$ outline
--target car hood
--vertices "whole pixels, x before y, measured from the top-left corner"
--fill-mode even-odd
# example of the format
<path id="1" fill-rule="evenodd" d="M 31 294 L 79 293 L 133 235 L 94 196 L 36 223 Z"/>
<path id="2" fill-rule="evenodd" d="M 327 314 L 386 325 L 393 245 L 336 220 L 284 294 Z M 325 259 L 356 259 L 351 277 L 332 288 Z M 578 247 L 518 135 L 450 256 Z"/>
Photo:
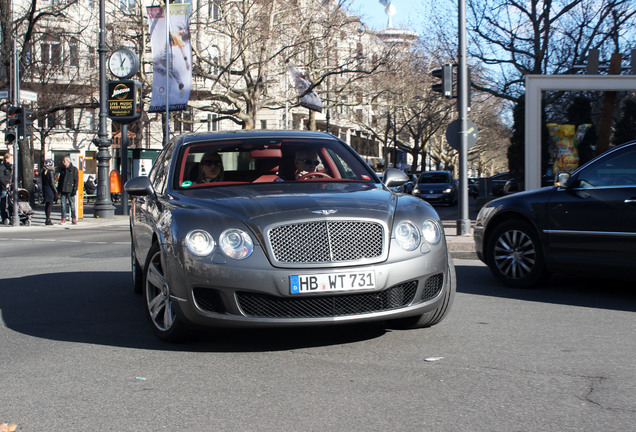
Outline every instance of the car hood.
<path id="1" fill-rule="evenodd" d="M 347 185 L 323 183 L 295 185 L 273 183 L 253 186 L 225 187 L 187 190 L 179 193 L 174 203 L 178 206 L 184 206 L 192 210 L 197 209 L 213 211 L 233 219 L 238 219 L 250 225 L 255 224 L 262 227 L 285 221 L 294 221 L 330 218 L 368 218 L 381 220 L 390 226 L 397 203 L 397 196 L 388 190 L 377 187 L 377 185 L 352 183 Z"/>

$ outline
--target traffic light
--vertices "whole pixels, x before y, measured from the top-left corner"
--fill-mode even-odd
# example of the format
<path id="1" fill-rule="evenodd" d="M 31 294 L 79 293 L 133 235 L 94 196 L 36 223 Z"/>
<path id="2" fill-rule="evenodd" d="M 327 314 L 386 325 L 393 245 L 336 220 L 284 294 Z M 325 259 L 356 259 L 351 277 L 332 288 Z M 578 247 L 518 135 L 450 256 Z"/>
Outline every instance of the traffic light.
<path id="1" fill-rule="evenodd" d="M 432 84 L 432 90 L 436 92 L 440 92 L 446 98 L 453 98 L 453 66 L 450 64 L 445 64 L 442 68 L 434 70 L 431 73 L 434 77 L 441 78 L 442 83 Z"/>
<path id="2" fill-rule="evenodd" d="M 5 133 L 5 143 L 9 144 L 14 142 L 16 137 L 15 133 L 13 129 L 8 129 Z"/>
<path id="3" fill-rule="evenodd" d="M 17 125 L 18 127 L 18 136 L 21 140 L 27 137 L 32 135 L 32 133 L 27 127 L 33 125 L 32 116 L 33 111 L 23 107 L 19 107 L 18 118 L 19 116 L 19 121 Z"/>
<path id="4" fill-rule="evenodd" d="M 13 106 L 9 106 L 7 110 L 7 128 L 11 129 L 15 127 L 19 122 L 19 116 L 18 114 L 21 107 Z"/>

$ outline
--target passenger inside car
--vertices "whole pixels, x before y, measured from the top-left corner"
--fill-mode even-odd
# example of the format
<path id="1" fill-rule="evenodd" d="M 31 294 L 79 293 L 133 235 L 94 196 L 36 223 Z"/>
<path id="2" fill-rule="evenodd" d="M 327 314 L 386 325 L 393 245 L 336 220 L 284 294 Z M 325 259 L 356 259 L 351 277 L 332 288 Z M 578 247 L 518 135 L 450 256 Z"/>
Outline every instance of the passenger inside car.
<path id="1" fill-rule="evenodd" d="M 204 154 L 198 166 L 198 175 L 195 183 L 207 183 L 223 181 L 224 171 L 223 162 L 220 156 L 217 152 L 212 152 Z"/>

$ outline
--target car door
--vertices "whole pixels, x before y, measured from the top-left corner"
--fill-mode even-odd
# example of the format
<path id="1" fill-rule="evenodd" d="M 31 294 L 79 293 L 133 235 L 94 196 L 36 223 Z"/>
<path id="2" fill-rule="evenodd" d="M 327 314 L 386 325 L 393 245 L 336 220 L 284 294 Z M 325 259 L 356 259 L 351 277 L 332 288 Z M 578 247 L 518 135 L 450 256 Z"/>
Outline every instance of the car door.
<path id="1" fill-rule="evenodd" d="M 548 235 L 551 259 L 560 265 L 578 267 L 616 269 L 636 268 L 636 144 L 617 149 L 594 161 L 574 174 L 567 187 L 556 189 L 549 204 L 546 235 Z"/>

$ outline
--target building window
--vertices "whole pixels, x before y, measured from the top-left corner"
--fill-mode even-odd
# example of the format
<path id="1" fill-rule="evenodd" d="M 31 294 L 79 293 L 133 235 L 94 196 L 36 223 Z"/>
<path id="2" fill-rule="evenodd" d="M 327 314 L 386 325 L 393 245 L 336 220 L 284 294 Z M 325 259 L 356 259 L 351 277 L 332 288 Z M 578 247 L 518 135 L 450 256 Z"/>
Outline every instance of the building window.
<path id="1" fill-rule="evenodd" d="M 190 132 L 193 130 L 193 126 L 192 119 L 193 121 L 193 116 L 191 111 L 187 111 L 189 112 L 183 112 L 182 117 L 184 121 L 183 124 L 183 130 Z"/>
<path id="2" fill-rule="evenodd" d="M 57 41 L 46 41 L 41 43 L 40 47 L 41 49 L 41 61 L 45 64 L 49 64 L 54 66 L 58 66 L 62 64 L 62 49 L 61 44 Z"/>
<path id="3" fill-rule="evenodd" d="M 73 38 L 70 40 L 69 47 L 69 62 L 70 66 L 78 67 L 79 65 L 79 52 L 78 43 L 77 39 Z"/>
<path id="4" fill-rule="evenodd" d="M 67 109 L 65 112 L 65 127 L 68 129 L 73 129 L 74 127 L 74 110 L 72 109 Z"/>
<path id="5" fill-rule="evenodd" d="M 90 47 L 89 50 L 90 51 L 89 58 L 89 64 L 91 68 L 95 68 L 96 66 L 96 50 L 94 47 Z"/>
<path id="6" fill-rule="evenodd" d="M 208 13 L 210 18 L 215 21 L 220 20 L 222 15 L 221 12 L 219 5 L 219 1 L 217 0 L 215 1 L 210 1 L 208 5 Z"/>
<path id="7" fill-rule="evenodd" d="M 53 129 L 57 128 L 57 122 L 56 113 L 51 113 L 46 116 L 46 125 L 47 129 Z"/>
<path id="8" fill-rule="evenodd" d="M 260 128 L 263 129 L 267 129 L 267 120 L 260 120 Z"/>
<path id="9" fill-rule="evenodd" d="M 97 126 L 97 118 L 98 114 L 97 114 L 96 110 L 93 109 L 89 111 L 89 127 L 90 131 L 97 131 L 98 127 Z"/>
<path id="10" fill-rule="evenodd" d="M 50 45 L 47 43 L 42 43 L 41 46 L 41 59 L 42 63 L 46 64 L 50 63 Z"/>
<path id="11" fill-rule="evenodd" d="M 132 10 L 135 8 L 136 4 L 136 0 L 120 0 L 120 8 L 123 10 Z"/>

